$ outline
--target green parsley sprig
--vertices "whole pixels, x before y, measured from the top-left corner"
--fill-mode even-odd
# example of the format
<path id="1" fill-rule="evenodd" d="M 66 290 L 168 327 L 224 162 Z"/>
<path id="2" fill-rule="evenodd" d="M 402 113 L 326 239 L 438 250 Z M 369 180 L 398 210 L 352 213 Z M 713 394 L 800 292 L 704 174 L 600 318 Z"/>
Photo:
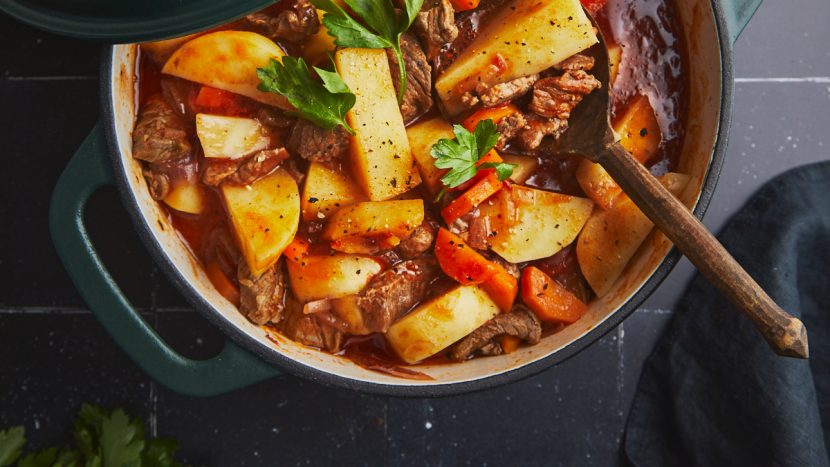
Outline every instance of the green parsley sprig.
<path id="1" fill-rule="evenodd" d="M 297 110 L 288 114 L 304 118 L 330 131 L 340 125 L 349 133 L 355 135 L 354 131 L 346 121 L 346 113 L 354 106 L 356 98 L 347 85 L 337 73 L 313 67 L 322 82 L 312 79 L 308 67 L 302 58 L 283 56 L 280 62 L 272 58 L 266 67 L 257 69 L 257 75 L 260 81 L 258 90 L 283 95 Z"/>
<path id="2" fill-rule="evenodd" d="M 335 38 L 335 44 L 342 47 L 349 47 L 379 49 L 391 48 L 396 56 L 399 66 L 400 84 L 397 101 L 402 101 L 406 87 L 406 72 L 400 42 L 401 35 L 411 26 L 422 6 L 424 0 L 404 0 L 404 9 L 402 14 L 398 14 L 391 0 L 343 0 L 358 17 L 362 23 L 349 15 L 345 10 L 332 0 L 311 0 L 312 5 L 325 12 L 323 23 L 331 36 Z"/>
<path id="3" fill-rule="evenodd" d="M 435 167 L 450 170 L 440 179 L 446 188 L 454 188 L 473 178 L 479 170 L 495 169 L 499 180 L 502 181 L 510 177 L 516 165 L 508 163 L 498 163 L 490 162 L 476 166 L 477 162 L 497 144 L 499 135 L 492 120 L 487 119 L 479 122 L 472 133 L 462 126 L 457 124 L 452 127 L 456 138 L 451 140 L 443 138 L 431 147 L 431 155 L 435 160 Z"/>
<path id="4" fill-rule="evenodd" d="M 175 441 L 161 438 L 147 439 L 143 425 L 139 419 L 130 418 L 123 410 L 118 409 L 110 413 L 96 406 L 83 404 L 72 429 L 73 447 L 52 447 L 22 455 L 26 440 L 24 427 L 20 426 L 0 431 L 0 466 L 36 467 L 45 466 L 77 467 L 84 466 L 122 466 L 153 467 L 180 466 L 173 458 L 177 445 Z"/>

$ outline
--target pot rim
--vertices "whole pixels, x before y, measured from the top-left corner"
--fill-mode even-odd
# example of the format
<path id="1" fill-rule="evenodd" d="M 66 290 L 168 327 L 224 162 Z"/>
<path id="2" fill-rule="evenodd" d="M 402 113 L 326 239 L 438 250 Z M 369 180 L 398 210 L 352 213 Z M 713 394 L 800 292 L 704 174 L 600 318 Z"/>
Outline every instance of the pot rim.
<path id="1" fill-rule="evenodd" d="M 293 375 L 329 386 L 348 389 L 366 393 L 404 397 L 440 397 L 470 393 L 497 387 L 528 378 L 572 357 L 613 330 L 645 301 L 667 277 L 682 255 L 676 247 L 672 248 L 654 272 L 626 302 L 597 326 L 564 347 L 546 357 L 497 374 L 469 381 L 430 385 L 396 385 L 356 380 L 314 368 L 274 351 L 268 346 L 247 336 L 243 331 L 226 320 L 178 271 L 143 219 L 140 206 L 127 188 L 129 184 L 127 174 L 121 168 L 115 130 L 111 75 L 115 45 L 107 45 L 102 50 L 100 75 L 100 97 L 101 118 L 121 200 L 130 217 L 139 237 L 149 251 L 154 261 L 189 303 L 234 342 L 271 364 Z M 693 214 L 701 220 L 709 205 L 715 190 L 725 156 L 730 126 L 733 80 L 732 45 L 730 41 L 722 5 L 719 0 L 711 0 L 720 50 L 721 72 L 721 89 L 720 116 L 711 160 Z"/>

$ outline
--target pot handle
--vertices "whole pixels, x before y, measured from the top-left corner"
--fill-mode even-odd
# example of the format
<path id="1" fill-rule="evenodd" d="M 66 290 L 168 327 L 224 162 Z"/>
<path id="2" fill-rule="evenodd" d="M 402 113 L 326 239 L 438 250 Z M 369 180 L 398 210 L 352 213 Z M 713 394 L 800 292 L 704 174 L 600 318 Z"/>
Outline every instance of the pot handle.
<path id="1" fill-rule="evenodd" d="M 85 206 L 91 194 L 103 186 L 115 184 L 104 133 L 97 124 L 72 158 L 58 180 L 50 202 L 49 223 L 52 240 L 66 270 L 81 295 L 97 319 L 132 360 L 156 381 L 176 392 L 197 396 L 210 396 L 224 393 L 279 375 L 279 371 L 227 339 L 220 354 L 208 360 L 193 360 L 182 356 L 169 346 L 145 321 L 129 302 L 111 276 L 98 256 L 87 232 L 83 217 Z"/>
<path id="2" fill-rule="evenodd" d="M 733 44 L 734 44 L 762 2 L 762 0 L 725 0 L 722 4 L 730 39 Z"/>

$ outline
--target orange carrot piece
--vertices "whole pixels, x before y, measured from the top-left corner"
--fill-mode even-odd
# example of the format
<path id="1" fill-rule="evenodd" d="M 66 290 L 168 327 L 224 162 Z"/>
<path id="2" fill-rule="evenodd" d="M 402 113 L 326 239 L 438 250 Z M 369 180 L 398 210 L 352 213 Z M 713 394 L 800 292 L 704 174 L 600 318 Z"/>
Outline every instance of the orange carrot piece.
<path id="1" fill-rule="evenodd" d="M 483 283 L 499 272 L 497 268 L 499 265 L 487 259 L 467 244 L 459 237 L 445 229 L 441 227 L 437 235 L 435 246 L 435 254 L 441 268 L 448 276 L 464 285 Z"/>
<path id="2" fill-rule="evenodd" d="M 449 0 L 456 12 L 464 11 L 474 9 L 478 7 L 480 2 L 479 0 Z"/>
<path id="3" fill-rule="evenodd" d="M 538 268 L 530 266 L 525 269 L 521 278 L 521 288 L 522 298 L 526 305 L 543 321 L 571 324 L 575 322 L 584 315 L 588 307 L 574 295 L 559 284 Z"/>
<path id="4" fill-rule="evenodd" d="M 287 260 L 296 263 L 300 263 L 308 254 L 310 246 L 307 240 L 296 235 L 290 244 L 286 248 L 283 254 Z"/>
<path id="5" fill-rule="evenodd" d="M 476 174 L 469 180 L 452 189 L 459 191 L 465 191 L 490 174 L 494 174 L 496 173 L 495 169 L 490 168 L 486 169 L 478 170 Z M 486 163 L 501 163 L 503 160 L 494 148 L 490 150 L 476 162 L 476 168 Z"/>
<path id="6" fill-rule="evenodd" d="M 513 352 L 518 348 L 521 343 L 521 339 L 515 336 L 509 335 L 503 335 L 501 342 L 501 346 L 505 354 L 508 354 Z"/>
<path id="7" fill-rule="evenodd" d="M 479 181 L 460 196 L 454 200 L 441 211 L 442 216 L 448 225 L 453 223 L 457 219 L 469 212 L 479 204 L 502 189 L 504 183 L 500 181 L 495 173 L 490 173 L 485 177 Z"/>
<path id="8" fill-rule="evenodd" d="M 484 108 L 477 111 L 464 120 L 463 125 L 467 130 L 472 132 L 480 121 L 490 119 L 497 125 L 502 119 L 518 112 L 518 108 L 513 105 L 508 103 L 500 106 L 488 108 Z"/>
<path id="9" fill-rule="evenodd" d="M 510 312 L 518 292 L 519 288 L 517 279 L 504 269 L 501 265 L 494 263 L 498 272 L 480 286 L 493 300 L 503 312 Z"/>
<path id="10" fill-rule="evenodd" d="M 241 97 L 233 93 L 208 86 L 202 86 L 199 91 L 194 103 L 203 109 L 231 116 L 238 116 L 246 113 L 245 105 Z"/>
<path id="11" fill-rule="evenodd" d="M 205 272 L 211 282 L 220 294 L 236 306 L 238 306 L 240 298 L 239 290 L 235 284 L 230 280 L 217 263 L 214 261 L 207 264 L 205 268 Z"/>

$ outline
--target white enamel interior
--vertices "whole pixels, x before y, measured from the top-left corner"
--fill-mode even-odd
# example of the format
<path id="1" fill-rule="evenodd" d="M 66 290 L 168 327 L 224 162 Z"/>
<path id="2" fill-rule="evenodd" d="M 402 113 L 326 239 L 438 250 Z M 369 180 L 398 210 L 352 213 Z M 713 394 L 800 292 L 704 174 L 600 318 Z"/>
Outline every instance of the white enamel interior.
<path id="1" fill-rule="evenodd" d="M 134 98 L 136 45 L 120 45 L 114 47 L 111 74 L 115 130 L 120 163 L 129 181 L 128 190 L 138 202 L 143 220 L 183 280 L 195 287 L 223 319 L 257 342 L 267 352 L 276 352 L 307 366 L 345 378 L 386 385 L 430 385 L 466 382 L 495 375 L 541 360 L 574 342 L 606 320 L 634 294 L 654 272 L 670 250 L 670 242 L 659 232 L 653 233 L 643 245 L 611 293 L 593 303 L 585 317 L 561 332 L 547 337 L 539 345 L 523 348 L 509 355 L 476 359 L 462 364 L 423 366 L 417 368 L 433 377 L 433 381 L 419 381 L 396 378 L 364 369 L 345 359 L 312 349 L 278 335 L 278 346 L 267 339 L 265 330 L 252 324 L 215 290 L 197 262 L 173 229 L 163 211 L 150 197 L 138 163 L 131 156 L 131 135 L 135 112 Z M 675 2 L 683 23 L 690 70 L 689 118 L 680 172 L 691 175 L 692 179 L 681 200 L 690 208 L 696 204 L 711 160 L 718 129 L 721 93 L 721 70 L 720 51 L 712 6 L 707 0 L 685 0 Z"/>

